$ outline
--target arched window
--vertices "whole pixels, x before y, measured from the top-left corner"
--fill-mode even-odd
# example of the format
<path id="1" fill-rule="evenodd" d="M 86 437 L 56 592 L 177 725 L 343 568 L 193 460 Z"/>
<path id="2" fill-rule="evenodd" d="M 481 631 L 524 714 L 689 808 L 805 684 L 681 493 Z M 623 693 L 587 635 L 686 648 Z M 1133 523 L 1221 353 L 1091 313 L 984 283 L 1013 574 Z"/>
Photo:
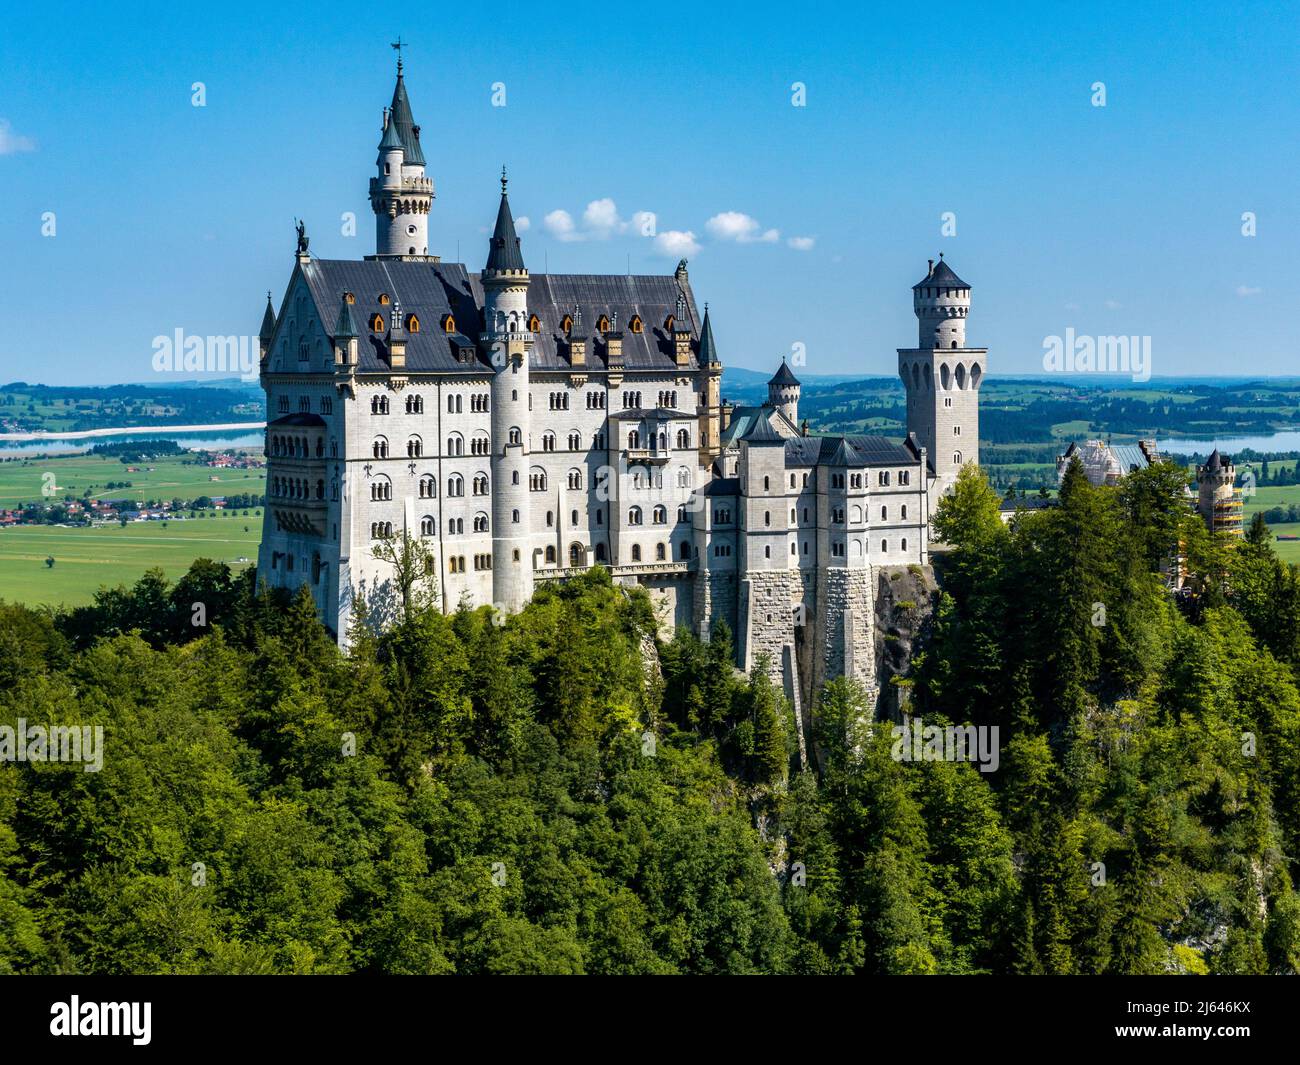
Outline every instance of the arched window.
<path id="1" fill-rule="evenodd" d="M 419 484 L 419 494 L 420 498 L 436 498 L 437 494 L 436 487 L 436 480 L 432 475 L 426 474 L 421 477 Z"/>
<path id="2" fill-rule="evenodd" d="M 958 465 L 962 464 L 962 454 L 959 450 L 953 453 L 953 464 Z"/>
<path id="3" fill-rule="evenodd" d="M 489 531 L 489 520 L 487 514 L 480 513 L 475 516 L 473 523 L 474 532 L 479 533 L 485 533 Z"/>
<path id="4" fill-rule="evenodd" d="M 568 488 L 572 490 L 580 490 L 582 487 L 582 473 L 577 468 L 569 470 L 567 477 Z"/>
<path id="5" fill-rule="evenodd" d="M 686 542 L 682 542 L 680 545 L 680 558 L 684 561 L 690 559 L 690 545 Z M 793 544 L 792 546 L 792 554 L 793 552 Z"/>
<path id="6" fill-rule="evenodd" d="M 463 477 L 459 474 L 452 474 L 447 481 L 447 495 L 450 497 L 459 497 L 463 496 Z"/>
<path id="7" fill-rule="evenodd" d="M 421 324 L 417 315 L 413 314 L 409 314 L 406 319 L 406 330 L 411 334 L 419 333 L 421 328 Z"/>
<path id="8" fill-rule="evenodd" d="M 536 492 L 543 492 L 547 490 L 547 476 L 545 471 L 539 467 L 533 467 L 530 471 L 530 490 Z"/>
<path id="9" fill-rule="evenodd" d="M 629 509 L 628 523 L 633 526 L 642 524 L 642 512 L 640 507 L 635 506 Z"/>
<path id="10" fill-rule="evenodd" d="M 376 313 L 371 316 L 369 323 L 369 327 L 372 332 L 378 334 L 384 332 L 384 319 L 380 314 Z"/>
<path id="11" fill-rule="evenodd" d="M 677 447 L 680 449 L 688 449 L 690 446 L 690 436 L 689 431 L 683 428 L 678 431 L 677 436 Z"/>
<path id="12" fill-rule="evenodd" d="M 666 524 L 667 520 L 667 514 L 666 507 L 659 505 L 653 509 L 653 520 L 654 524 Z"/>
<path id="13" fill-rule="evenodd" d="M 554 564 L 556 561 L 556 551 L 554 545 L 548 545 L 545 550 L 545 562 L 548 564 Z"/>
<path id="14" fill-rule="evenodd" d="M 407 448 L 407 453 L 408 457 L 421 457 L 422 453 L 422 440 L 417 436 L 413 436 L 408 439 Z"/>
<path id="15" fill-rule="evenodd" d="M 656 561 L 665 561 L 666 557 L 666 547 L 663 542 L 656 544 Z"/>
<path id="16" fill-rule="evenodd" d="M 487 474 L 480 472 L 474 476 L 473 483 L 473 494 L 477 496 L 483 496 L 488 494 L 489 490 L 489 479 Z"/>
<path id="17" fill-rule="evenodd" d="M 457 433 L 449 436 L 447 440 L 447 447 L 446 454 L 449 456 L 459 456 L 463 455 L 463 438 Z"/>
<path id="18" fill-rule="evenodd" d="M 453 314 L 448 313 L 443 316 L 441 323 L 445 333 L 450 334 L 457 332 L 457 328 Z"/>
<path id="19" fill-rule="evenodd" d="M 536 313 L 529 316 L 527 328 L 529 332 L 535 333 L 540 331 L 540 321 Z"/>
<path id="20" fill-rule="evenodd" d="M 631 559 L 634 563 L 641 562 L 642 558 L 641 548 L 639 544 L 633 544 L 631 550 Z"/>
<path id="21" fill-rule="evenodd" d="M 435 519 L 431 516 L 424 516 L 421 520 L 421 535 L 427 537 L 434 536 L 436 528 Z"/>
<path id="22" fill-rule="evenodd" d="M 379 305 L 387 306 L 391 303 L 391 299 L 389 295 L 385 293 L 381 293 L 378 298 Z"/>
<path id="23" fill-rule="evenodd" d="M 521 430 L 517 427 L 511 427 L 508 433 L 508 440 L 510 445 L 521 445 L 522 441 L 522 437 Z"/>
<path id="24" fill-rule="evenodd" d="M 571 544 L 569 551 L 569 565 L 576 567 L 583 565 L 585 560 L 585 553 L 581 544 L 576 542 Z"/>
<path id="25" fill-rule="evenodd" d="M 555 450 L 556 438 L 554 433 L 548 430 L 543 434 L 542 443 L 542 450 L 545 452 L 552 452 Z"/>
<path id="26" fill-rule="evenodd" d="M 638 430 L 631 430 L 628 434 L 628 449 L 638 449 L 640 446 L 640 435 Z"/>
<path id="27" fill-rule="evenodd" d="M 597 325 L 597 332 L 603 335 L 610 331 L 610 321 L 607 315 L 602 315 L 598 318 Z"/>
<path id="28" fill-rule="evenodd" d="M 567 336 L 571 334 L 573 326 L 573 318 L 567 314 L 563 316 L 561 323 L 561 331 Z"/>
<path id="29" fill-rule="evenodd" d="M 629 324 L 632 333 L 639 334 L 643 332 L 643 325 L 641 317 L 638 315 L 634 314 L 631 319 Z"/>
<path id="30" fill-rule="evenodd" d="M 388 443 L 385 437 L 377 437 L 374 442 L 372 449 L 373 453 L 373 457 L 377 459 L 388 457 Z"/>

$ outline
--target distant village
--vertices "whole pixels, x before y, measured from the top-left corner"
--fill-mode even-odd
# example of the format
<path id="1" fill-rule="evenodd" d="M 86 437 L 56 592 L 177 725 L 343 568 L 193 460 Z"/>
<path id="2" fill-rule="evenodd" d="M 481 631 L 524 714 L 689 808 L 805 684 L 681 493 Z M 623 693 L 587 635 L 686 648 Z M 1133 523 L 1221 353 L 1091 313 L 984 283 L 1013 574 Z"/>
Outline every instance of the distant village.
<path id="1" fill-rule="evenodd" d="M 64 496 L 60 498 L 36 499 L 13 508 L 0 508 L 0 527 L 44 524 L 99 525 L 158 520 L 185 520 L 200 513 L 249 511 L 264 506 L 265 495 L 257 493 L 238 493 L 229 495 L 202 495 L 194 498 L 146 499 L 142 500 L 123 497 Z M 242 451 L 195 453 L 195 464 L 216 470 L 244 470 L 265 468 L 266 462 L 259 454 Z M 123 464 L 124 474 L 153 474 L 158 468 L 145 462 Z M 108 492 L 133 487 L 130 480 L 106 482 Z M 215 473 L 208 480 L 218 484 L 221 478 Z"/>

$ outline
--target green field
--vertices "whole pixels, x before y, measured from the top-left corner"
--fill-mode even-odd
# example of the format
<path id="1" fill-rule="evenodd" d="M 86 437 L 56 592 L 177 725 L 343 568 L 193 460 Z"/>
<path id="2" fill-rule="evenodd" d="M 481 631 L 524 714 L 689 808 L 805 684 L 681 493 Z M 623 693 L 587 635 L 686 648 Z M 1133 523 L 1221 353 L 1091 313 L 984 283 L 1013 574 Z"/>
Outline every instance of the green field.
<path id="1" fill-rule="evenodd" d="M 78 498 L 89 488 L 93 497 L 136 500 L 181 498 L 187 500 L 203 496 L 223 496 L 248 493 L 260 495 L 265 493 L 265 470 L 216 469 L 199 465 L 184 465 L 178 458 L 158 458 L 131 465 L 142 472 L 127 472 L 127 465 L 114 456 L 76 455 L 0 462 L 0 508 L 12 508 L 20 503 L 59 500 L 68 495 Z M 42 492 L 46 473 L 54 473 L 55 485 L 52 495 L 43 499 Z M 104 487 L 109 482 L 130 482 L 133 487 L 110 489 Z"/>
<path id="2" fill-rule="evenodd" d="M 57 526 L 20 526 L 0 529 L 0 598 L 25 604 L 87 604 L 99 587 L 135 582 L 150 567 L 160 567 L 172 581 L 184 573 L 195 558 L 206 557 L 243 569 L 242 557 L 255 562 L 263 518 L 239 516 L 182 520 L 154 521 L 76 529 Z M 56 564 L 49 569 L 44 561 L 52 555 Z"/>

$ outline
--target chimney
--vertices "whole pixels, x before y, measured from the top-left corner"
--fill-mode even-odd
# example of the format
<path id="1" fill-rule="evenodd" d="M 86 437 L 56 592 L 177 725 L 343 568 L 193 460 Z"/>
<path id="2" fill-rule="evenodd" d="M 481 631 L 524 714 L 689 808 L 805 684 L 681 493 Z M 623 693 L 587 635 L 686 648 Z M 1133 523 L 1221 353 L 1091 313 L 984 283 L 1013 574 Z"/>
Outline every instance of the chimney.
<path id="1" fill-rule="evenodd" d="M 405 369 L 405 352 L 407 340 L 407 334 L 402 324 L 400 304 L 396 302 L 391 313 L 388 343 L 389 364 L 391 369 Z"/>
<path id="2" fill-rule="evenodd" d="M 586 357 L 587 339 L 582 330 L 582 317 L 580 307 L 575 305 L 572 316 L 572 323 L 568 338 L 570 361 L 571 367 L 586 367 Z"/>

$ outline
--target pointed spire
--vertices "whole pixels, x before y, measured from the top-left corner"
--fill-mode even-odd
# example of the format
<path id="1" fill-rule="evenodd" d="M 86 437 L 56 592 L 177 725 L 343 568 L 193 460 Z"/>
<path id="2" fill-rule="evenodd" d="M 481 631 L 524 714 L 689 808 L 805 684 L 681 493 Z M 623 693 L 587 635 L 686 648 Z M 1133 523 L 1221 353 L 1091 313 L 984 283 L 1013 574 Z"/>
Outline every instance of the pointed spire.
<path id="1" fill-rule="evenodd" d="M 351 314 L 351 309 L 345 292 L 341 297 L 339 311 L 334 330 L 335 341 L 355 338 L 358 336 Z"/>
<path id="2" fill-rule="evenodd" d="M 485 270 L 490 271 L 525 271 L 525 267 L 508 200 L 506 171 L 503 165 L 501 181 L 502 189 L 500 205 L 493 235 L 490 239 L 490 248 Z"/>
<path id="3" fill-rule="evenodd" d="M 398 134 L 396 124 L 392 119 L 392 112 L 385 111 L 385 124 L 382 138 L 378 148 L 381 153 L 396 149 L 404 149 L 401 138 Z"/>
<path id="4" fill-rule="evenodd" d="M 720 361 L 718 357 L 712 330 L 708 306 L 706 302 L 704 319 L 702 324 L 699 354 L 699 360 L 702 365 L 706 365 Z"/>
<path id="5" fill-rule="evenodd" d="M 259 337 L 263 342 L 269 342 L 272 338 L 274 334 L 276 323 L 276 316 L 273 309 L 271 292 L 267 291 L 267 302 L 261 326 Z"/>
<path id="6" fill-rule="evenodd" d="M 389 118 L 389 127 L 394 128 L 405 153 L 404 162 L 409 165 L 426 165 L 419 141 L 419 127 L 415 125 L 405 86 L 399 58 L 399 65 Z"/>

